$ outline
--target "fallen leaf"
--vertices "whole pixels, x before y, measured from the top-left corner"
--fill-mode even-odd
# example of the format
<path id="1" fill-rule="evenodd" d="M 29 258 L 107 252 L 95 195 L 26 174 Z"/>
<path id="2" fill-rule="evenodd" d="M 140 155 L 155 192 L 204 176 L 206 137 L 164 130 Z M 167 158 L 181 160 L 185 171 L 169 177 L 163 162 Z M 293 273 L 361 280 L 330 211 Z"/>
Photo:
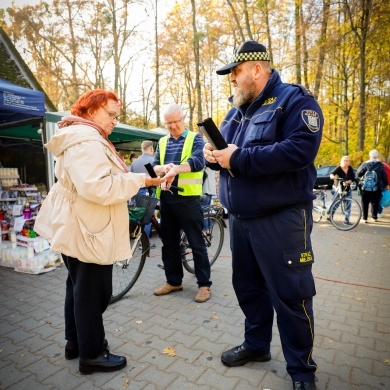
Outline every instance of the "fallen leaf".
<path id="1" fill-rule="evenodd" d="M 123 382 L 122 387 L 124 388 L 128 388 L 128 387 L 130 383 L 130 381 L 131 380 L 127 379 Z"/>
<path id="2" fill-rule="evenodd" d="M 141 324 L 142 322 L 142 320 L 138 320 L 137 322 L 136 320 L 136 324 Z"/>
<path id="3" fill-rule="evenodd" d="M 212 314 L 211 319 L 219 319 L 219 316 L 215 315 L 213 315 Z"/>
<path id="4" fill-rule="evenodd" d="M 174 348 L 170 347 L 166 347 L 163 351 L 163 354 L 165 354 L 172 357 L 176 356 Z"/>

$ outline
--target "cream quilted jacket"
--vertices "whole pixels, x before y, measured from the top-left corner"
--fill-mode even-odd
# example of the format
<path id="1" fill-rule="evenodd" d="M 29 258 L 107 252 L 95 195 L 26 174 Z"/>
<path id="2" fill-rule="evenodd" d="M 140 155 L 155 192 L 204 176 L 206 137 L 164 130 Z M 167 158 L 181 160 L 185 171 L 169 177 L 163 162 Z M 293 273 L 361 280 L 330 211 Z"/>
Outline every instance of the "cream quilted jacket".
<path id="1" fill-rule="evenodd" d="M 115 153 L 109 146 L 108 142 L 92 127 L 85 125 L 73 125 L 56 130 L 55 134 L 45 146 L 56 158 L 55 174 L 57 181 L 51 189 L 40 210 L 35 223 L 35 229 L 38 234 L 46 238 L 51 244 L 51 249 L 75 258 L 81 261 L 106 265 L 131 257 L 129 234 L 129 220 L 127 206 L 127 200 L 136 194 L 140 188 L 145 186 L 145 174 L 125 173 Z"/>

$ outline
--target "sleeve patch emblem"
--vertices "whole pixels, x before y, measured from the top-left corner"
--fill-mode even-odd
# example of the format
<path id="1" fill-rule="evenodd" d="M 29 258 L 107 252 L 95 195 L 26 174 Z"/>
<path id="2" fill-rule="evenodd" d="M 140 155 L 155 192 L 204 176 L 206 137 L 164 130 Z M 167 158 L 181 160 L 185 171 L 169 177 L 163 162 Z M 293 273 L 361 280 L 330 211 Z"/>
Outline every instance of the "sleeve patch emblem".
<path id="1" fill-rule="evenodd" d="M 304 122 L 309 129 L 311 131 L 314 133 L 319 131 L 320 129 L 320 120 L 319 116 L 317 112 L 313 110 L 302 110 L 302 111 L 301 115 Z"/>

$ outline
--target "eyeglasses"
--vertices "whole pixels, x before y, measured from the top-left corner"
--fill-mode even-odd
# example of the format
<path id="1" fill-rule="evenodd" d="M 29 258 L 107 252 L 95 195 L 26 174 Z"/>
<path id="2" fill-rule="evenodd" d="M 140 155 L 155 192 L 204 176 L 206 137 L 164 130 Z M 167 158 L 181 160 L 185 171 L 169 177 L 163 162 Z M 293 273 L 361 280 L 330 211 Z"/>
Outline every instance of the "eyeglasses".
<path id="1" fill-rule="evenodd" d="M 104 111 L 108 114 L 110 118 L 114 120 L 118 123 L 119 123 L 119 116 L 117 116 L 113 113 L 110 113 L 104 106 L 100 105 L 101 109 L 102 107 Z"/>
<path id="2" fill-rule="evenodd" d="M 165 127 L 170 127 L 168 126 L 174 125 L 180 122 L 184 119 L 185 115 L 183 115 L 179 120 L 168 122 L 165 123 Z"/>

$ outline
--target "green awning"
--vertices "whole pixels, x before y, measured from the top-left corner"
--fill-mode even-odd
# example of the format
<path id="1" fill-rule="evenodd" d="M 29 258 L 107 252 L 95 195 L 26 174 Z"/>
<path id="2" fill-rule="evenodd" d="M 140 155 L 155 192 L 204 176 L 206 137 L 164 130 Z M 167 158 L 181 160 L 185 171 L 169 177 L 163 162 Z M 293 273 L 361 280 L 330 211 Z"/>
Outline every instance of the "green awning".
<path id="1" fill-rule="evenodd" d="M 14 138 L 18 139 L 35 140 L 41 140 L 41 135 L 37 132 L 41 128 L 40 123 L 42 123 L 42 118 L 40 118 L 34 123 L 29 123 L 23 124 L 24 123 L 8 125 L 4 127 L 4 126 L 0 128 L 0 137 Z"/>

